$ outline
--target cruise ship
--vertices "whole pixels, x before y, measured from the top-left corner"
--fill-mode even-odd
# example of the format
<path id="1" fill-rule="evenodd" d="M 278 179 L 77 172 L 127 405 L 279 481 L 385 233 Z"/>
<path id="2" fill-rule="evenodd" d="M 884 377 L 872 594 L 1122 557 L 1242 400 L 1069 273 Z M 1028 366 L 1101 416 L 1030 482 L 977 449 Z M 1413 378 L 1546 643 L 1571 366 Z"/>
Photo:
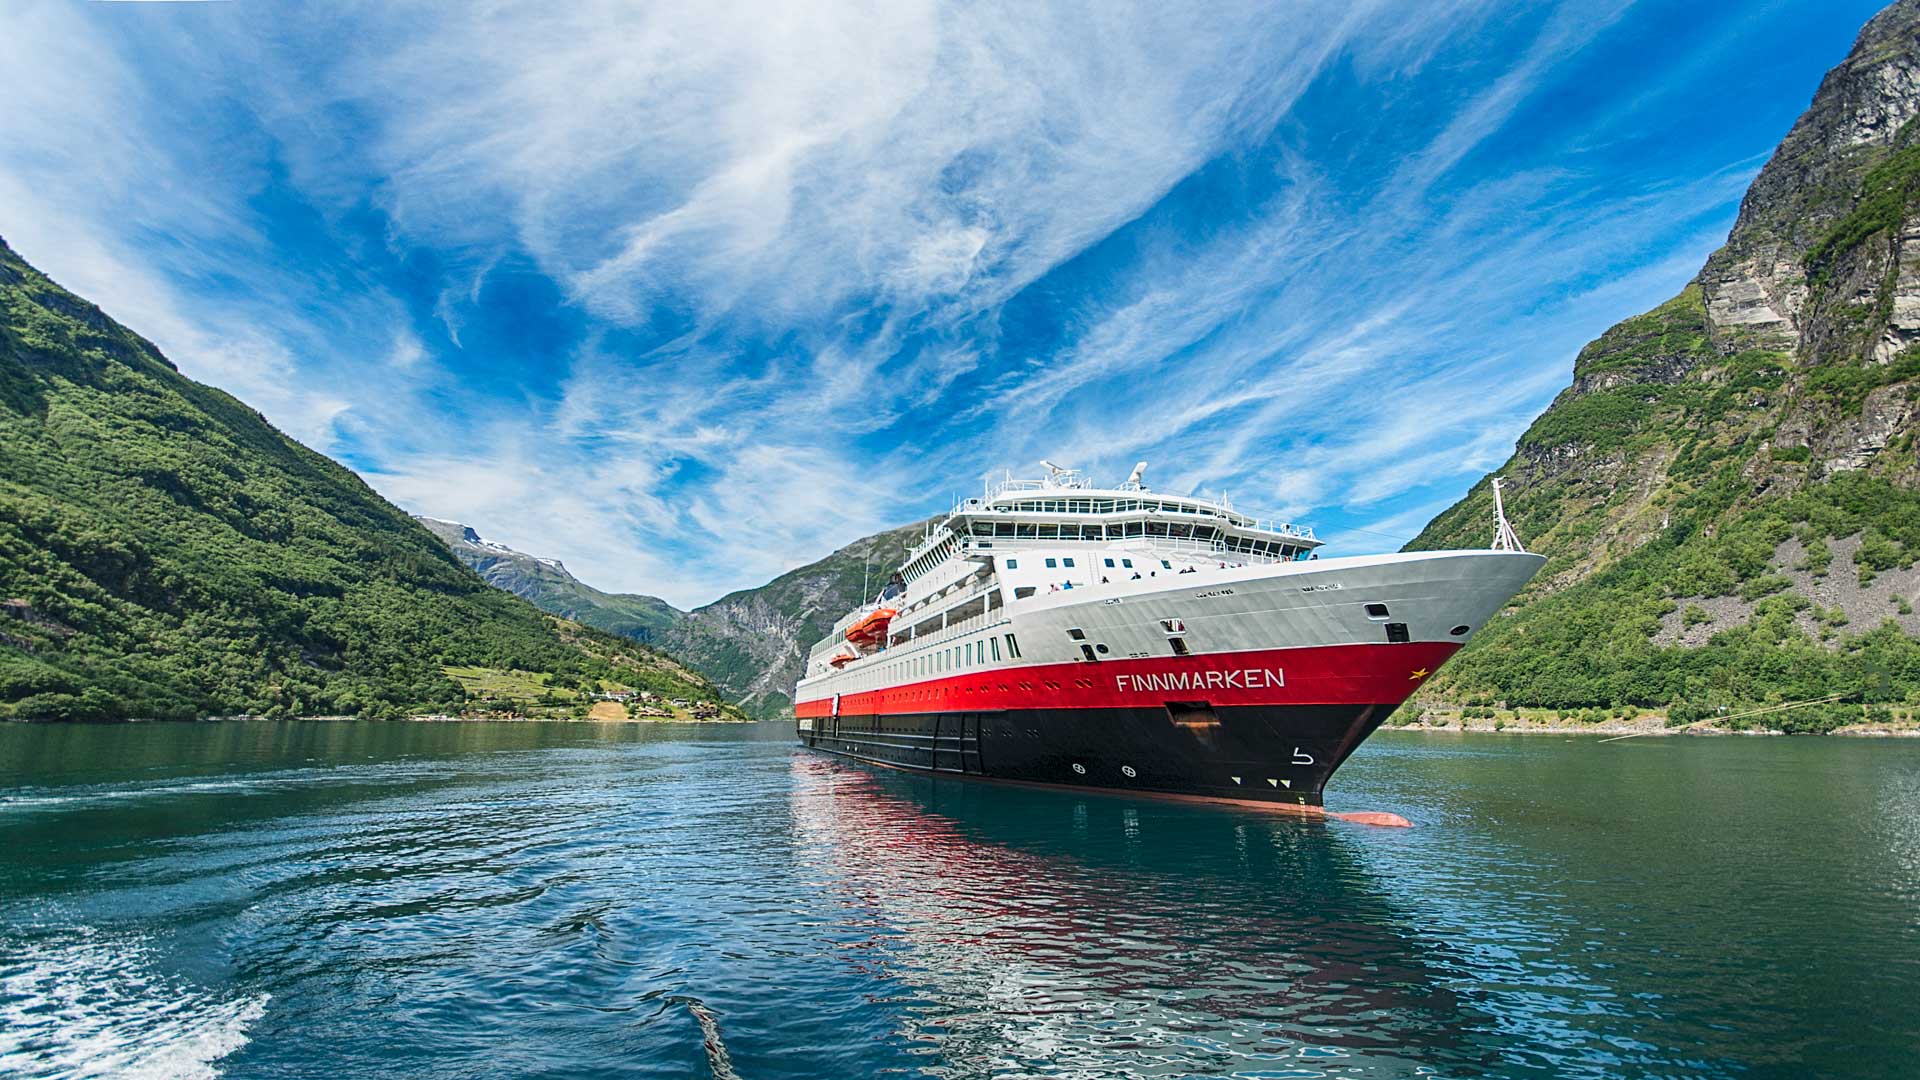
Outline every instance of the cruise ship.
<path id="1" fill-rule="evenodd" d="M 1520 590 L 1545 560 L 1524 550 L 1504 516 L 1497 483 L 1491 548 L 1322 558 L 1312 529 L 1241 514 L 1226 499 L 1156 493 L 1144 484 L 1145 462 L 1117 487 L 1096 486 L 1079 471 L 1045 463 L 1044 479 L 1005 479 L 955 506 L 878 588 L 811 650 L 794 699 L 798 739 L 807 747 L 881 765 L 960 777 L 1241 803 L 1319 814 L 1326 781 L 1371 733 Z"/>

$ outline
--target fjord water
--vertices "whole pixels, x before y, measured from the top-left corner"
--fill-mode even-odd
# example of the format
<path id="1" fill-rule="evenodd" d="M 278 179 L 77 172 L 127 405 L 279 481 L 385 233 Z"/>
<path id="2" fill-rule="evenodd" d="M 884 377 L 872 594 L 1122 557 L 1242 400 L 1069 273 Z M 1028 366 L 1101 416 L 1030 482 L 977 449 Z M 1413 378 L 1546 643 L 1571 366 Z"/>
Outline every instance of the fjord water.
<path id="1" fill-rule="evenodd" d="M 256 723 L 0 729 L 0 1073 L 10 1076 L 789 1077 L 1845 1076 L 1912 1075 L 1920 1043 L 1920 742 L 1762 739 L 1579 739 L 1386 733 L 1336 778 L 1335 808 L 1397 811 L 1419 823 L 1409 831 L 872 772 L 790 747 L 785 725 L 706 729 L 580 724 Z"/>

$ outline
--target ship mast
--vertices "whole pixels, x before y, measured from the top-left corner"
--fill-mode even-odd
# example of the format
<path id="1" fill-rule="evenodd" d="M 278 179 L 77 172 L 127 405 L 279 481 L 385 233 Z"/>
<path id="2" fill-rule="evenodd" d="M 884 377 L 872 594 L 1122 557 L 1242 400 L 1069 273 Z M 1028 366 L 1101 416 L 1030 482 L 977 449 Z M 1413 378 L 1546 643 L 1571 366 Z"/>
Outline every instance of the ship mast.
<path id="1" fill-rule="evenodd" d="M 1525 549 L 1504 513 L 1502 490 L 1502 479 L 1495 477 L 1492 482 L 1494 498 L 1495 537 L 1490 549 L 1497 551 L 1525 553 Z"/>

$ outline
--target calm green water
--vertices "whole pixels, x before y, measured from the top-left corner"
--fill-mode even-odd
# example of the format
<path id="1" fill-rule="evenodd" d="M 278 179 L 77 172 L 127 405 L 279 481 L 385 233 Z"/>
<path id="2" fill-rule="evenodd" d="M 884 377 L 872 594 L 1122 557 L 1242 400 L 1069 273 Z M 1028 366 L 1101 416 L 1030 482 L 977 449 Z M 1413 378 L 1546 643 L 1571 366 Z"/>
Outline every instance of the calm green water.
<path id="1" fill-rule="evenodd" d="M 1589 739 L 1389 734 L 1374 739 L 1336 781 L 1335 808 L 1398 811 L 1420 825 L 1396 830 L 880 774 L 792 749 L 785 728 L 253 723 L 185 726 L 0 728 L 0 1076 L 744 1077 L 1896 1076 L 1920 1074 L 1920 741 Z"/>

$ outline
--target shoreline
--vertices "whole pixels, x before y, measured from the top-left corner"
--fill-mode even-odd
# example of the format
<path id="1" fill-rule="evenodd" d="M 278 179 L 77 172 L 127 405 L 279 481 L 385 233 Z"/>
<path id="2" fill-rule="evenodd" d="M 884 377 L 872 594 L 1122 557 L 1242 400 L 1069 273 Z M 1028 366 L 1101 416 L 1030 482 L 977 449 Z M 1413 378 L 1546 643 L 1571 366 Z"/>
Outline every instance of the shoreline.
<path id="1" fill-rule="evenodd" d="M 536 716 L 462 716 L 446 714 L 422 714 L 389 719 L 349 715 L 313 715 L 278 718 L 254 715 L 212 716 L 185 720 L 137 717 L 114 720 L 69 720 L 9 717 L 0 722 L 30 726 L 72 725 L 77 726 L 103 726 L 269 722 L 328 723 L 347 722 L 394 723 L 536 723 L 594 725 L 736 725 L 769 722 L 748 718 L 715 718 L 701 719 L 674 717 L 591 718 Z"/>
<path id="2" fill-rule="evenodd" d="M 1510 714 L 1494 717 L 1462 717 L 1458 710 L 1429 710 L 1416 722 L 1400 724 L 1392 716 L 1378 731 L 1399 731 L 1497 734 L 1580 735 L 1660 737 L 1687 736 L 1714 737 L 1758 736 L 1872 738 L 1920 738 L 1920 720 L 1865 721 L 1822 733 L 1793 733 L 1762 726 L 1728 728 L 1710 724 L 1668 726 L 1665 714 L 1651 713 L 1629 718 L 1612 718 L 1590 722 Z"/>
<path id="3" fill-rule="evenodd" d="M 1721 737 L 1748 736 L 1920 739 L 1920 719 L 1858 723 L 1822 733 L 1791 733 L 1759 726 L 1730 729 L 1709 724 L 1669 727 L 1663 714 L 1646 714 L 1629 719 L 1613 718 L 1592 722 L 1520 716 L 1462 717 L 1456 712 L 1435 714 L 1431 709 L 1415 723 L 1396 723 L 1392 717 L 1377 731 L 1430 733 L 1524 735 L 1673 737 L 1678 736 Z M 791 722 L 783 719 L 659 717 L 473 716 L 433 713 L 386 720 L 352 715 L 314 715 L 283 718 L 302 723 L 354 722 L 407 723 L 529 723 L 595 725 L 732 725 Z M 250 722 L 276 719 L 255 715 L 201 717 L 193 720 L 164 720 L 155 718 L 79 721 L 24 718 L 9 718 L 6 722 L 25 725 L 78 724 L 93 725 Z"/>

